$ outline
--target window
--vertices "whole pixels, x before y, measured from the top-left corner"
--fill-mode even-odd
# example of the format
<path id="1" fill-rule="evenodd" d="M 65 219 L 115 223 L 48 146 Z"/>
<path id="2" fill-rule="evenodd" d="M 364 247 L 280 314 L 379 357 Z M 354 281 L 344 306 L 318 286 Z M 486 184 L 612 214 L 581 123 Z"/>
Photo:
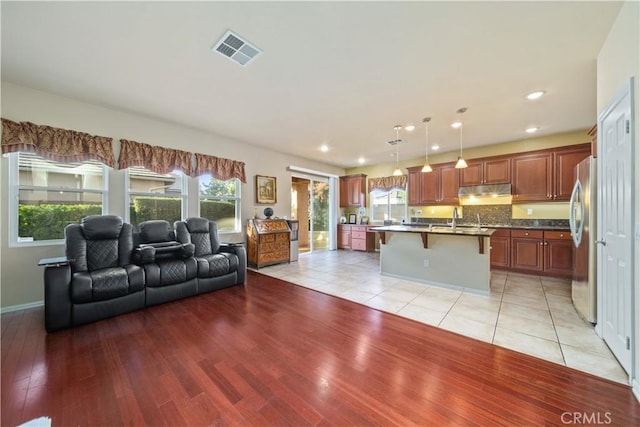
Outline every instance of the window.
<path id="1" fill-rule="evenodd" d="M 106 202 L 108 178 L 107 167 L 101 163 L 93 161 L 66 163 L 50 160 L 31 153 L 10 153 L 9 157 L 10 189 L 9 207 L 10 211 L 10 246 L 19 246 L 60 244 L 64 238 L 64 229 L 68 224 L 77 223 L 85 216 L 93 214 L 102 214 L 107 211 Z"/>
<path id="2" fill-rule="evenodd" d="M 218 227 L 218 232 L 241 232 L 240 215 L 240 184 L 239 180 L 235 178 L 224 181 L 213 178 L 211 175 L 206 174 L 199 177 L 200 211 L 200 216 L 216 222 Z"/>
<path id="3" fill-rule="evenodd" d="M 183 212 L 186 212 L 187 195 L 186 186 L 186 176 L 178 170 L 168 174 L 160 174 L 141 167 L 131 167 L 126 170 L 127 194 L 129 202 L 129 208 L 127 221 L 136 226 L 142 222 L 155 219 L 167 220 L 173 226 L 174 222 L 183 219 Z"/>
<path id="4" fill-rule="evenodd" d="M 376 190 L 370 193 L 371 209 L 371 220 L 375 221 L 392 220 L 398 222 L 403 218 L 406 217 L 406 191 L 394 189 L 390 191 L 384 191 Z"/>

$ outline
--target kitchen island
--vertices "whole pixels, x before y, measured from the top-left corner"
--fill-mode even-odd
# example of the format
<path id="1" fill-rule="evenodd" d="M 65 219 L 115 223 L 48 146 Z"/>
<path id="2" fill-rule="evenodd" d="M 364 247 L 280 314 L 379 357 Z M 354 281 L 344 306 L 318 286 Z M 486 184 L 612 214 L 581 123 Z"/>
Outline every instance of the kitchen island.
<path id="1" fill-rule="evenodd" d="M 393 226 L 372 227 L 370 231 L 380 232 L 380 270 L 383 275 L 401 278 L 427 284 L 434 285 L 488 295 L 490 288 L 490 237 L 495 230 L 490 228 L 435 226 Z"/>

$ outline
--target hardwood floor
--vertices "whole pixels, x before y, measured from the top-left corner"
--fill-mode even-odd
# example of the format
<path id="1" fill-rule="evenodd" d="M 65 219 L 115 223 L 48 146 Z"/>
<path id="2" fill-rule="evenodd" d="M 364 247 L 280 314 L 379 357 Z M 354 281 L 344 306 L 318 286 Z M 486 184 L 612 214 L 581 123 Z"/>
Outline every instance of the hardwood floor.
<path id="1" fill-rule="evenodd" d="M 53 334 L 44 333 L 42 308 L 2 315 L 1 358 L 2 426 L 12 426 L 40 416 L 51 416 L 53 426 L 136 425 L 297 425 L 564 425 L 588 420 L 623 426 L 640 425 L 640 405 L 627 386 L 383 312 L 249 271 L 247 284 L 159 306 Z"/>

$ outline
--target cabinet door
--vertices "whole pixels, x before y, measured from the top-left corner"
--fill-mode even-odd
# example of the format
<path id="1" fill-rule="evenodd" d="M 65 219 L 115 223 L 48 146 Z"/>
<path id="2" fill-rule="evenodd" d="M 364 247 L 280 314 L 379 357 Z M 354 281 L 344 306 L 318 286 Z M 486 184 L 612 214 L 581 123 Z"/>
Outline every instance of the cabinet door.
<path id="1" fill-rule="evenodd" d="M 364 178 L 355 177 L 349 179 L 349 190 L 350 206 L 364 206 L 364 191 L 363 184 Z"/>
<path id="2" fill-rule="evenodd" d="M 349 207 L 350 205 L 350 200 L 348 180 L 349 179 L 341 177 L 339 181 L 340 193 L 340 207 Z"/>
<path id="3" fill-rule="evenodd" d="M 496 184 L 511 183 L 511 158 L 506 158 L 504 159 L 500 159 L 486 160 L 483 164 L 483 184 Z"/>
<path id="4" fill-rule="evenodd" d="M 407 202 L 409 206 L 415 206 L 421 204 L 421 186 L 422 174 L 420 170 L 410 169 L 408 173 L 407 182 Z"/>
<path id="5" fill-rule="evenodd" d="M 351 245 L 351 234 L 349 226 L 338 226 L 338 249 L 350 249 Z"/>
<path id="6" fill-rule="evenodd" d="M 438 193 L 439 179 L 437 169 L 436 167 L 433 172 L 427 173 L 421 173 L 420 198 L 420 204 L 426 205 L 433 204 L 437 204 L 439 200 L 438 196 L 439 192 Z"/>
<path id="7" fill-rule="evenodd" d="M 459 181 L 460 186 L 479 185 L 483 183 L 483 162 L 468 162 L 468 167 L 460 170 L 460 183 Z"/>
<path id="8" fill-rule="evenodd" d="M 580 148 L 563 150 L 554 153 L 555 182 L 554 195 L 554 200 L 569 200 L 576 180 L 575 171 L 576 165 L 590 155 L 590 146 L 581 146 Z"/>
<path id="9" fill-rule="evenodd" d="M 533 201 L 548 201 L 552 199 L 552 190 L 551 185 L 553 178 L 552 170 L 551 153 L 544 153 L 533 154 L 514 157 L 512 160 L 512 181 L 513 203 L 519 203 Z"/>
<path id="10" fill-rule="evenodd" d="M 544 268 L 545 272 L 551 273 L 555 276 L 570 278 L 573 274 L 573 254 L 574 246 L 569 232 L 545 231 L 544 236 L 545 259 Z"/>
<path id="11" fill-rule="evenodd" d="M 544 251 L 543 232 L 535 230 L 517 230 L 515 229 L 511 231 L 511 267 L 515 269 L 523 269 L 533 271 L 542 271 L 544 266 L 543 253 Z"/>
<path id="12" fill-rule="evenodd" d="M 509 261 L 510 245 L 510 237 L 495 237 L 491 236 L 490 243 L 491 248 L 490 253 L 490 265 L 493 269 L 495 267 L 499 267 L 508 268 L 510 265 Z"/>
<path id="13" fill-rule="evenodd" d="M 459 173 L 454 164 L 438 167 L 439 177 L 439 202 L 442 204 L 458 204 L 459 177 Z"/>

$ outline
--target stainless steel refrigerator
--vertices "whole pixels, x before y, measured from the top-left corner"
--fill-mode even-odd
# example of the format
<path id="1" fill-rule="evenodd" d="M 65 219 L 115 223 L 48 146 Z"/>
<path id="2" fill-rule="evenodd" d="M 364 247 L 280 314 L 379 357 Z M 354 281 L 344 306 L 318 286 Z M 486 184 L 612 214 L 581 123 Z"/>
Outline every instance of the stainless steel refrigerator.
<path id="1" fill-rule="evenodd" d="M 572 284 L 572 301 L 579 314 L 587 321 L 593 323 L 597 322 L 596 297 L 596 249 L 595 245 L 596 229 L 596 158 L 590 156 L 577 165 L 575 171 L 576 180 L 570 201 L 570 211 L 569 220 L 573 241 L 575 246 L 574 255 L 574 270 Z"/>

